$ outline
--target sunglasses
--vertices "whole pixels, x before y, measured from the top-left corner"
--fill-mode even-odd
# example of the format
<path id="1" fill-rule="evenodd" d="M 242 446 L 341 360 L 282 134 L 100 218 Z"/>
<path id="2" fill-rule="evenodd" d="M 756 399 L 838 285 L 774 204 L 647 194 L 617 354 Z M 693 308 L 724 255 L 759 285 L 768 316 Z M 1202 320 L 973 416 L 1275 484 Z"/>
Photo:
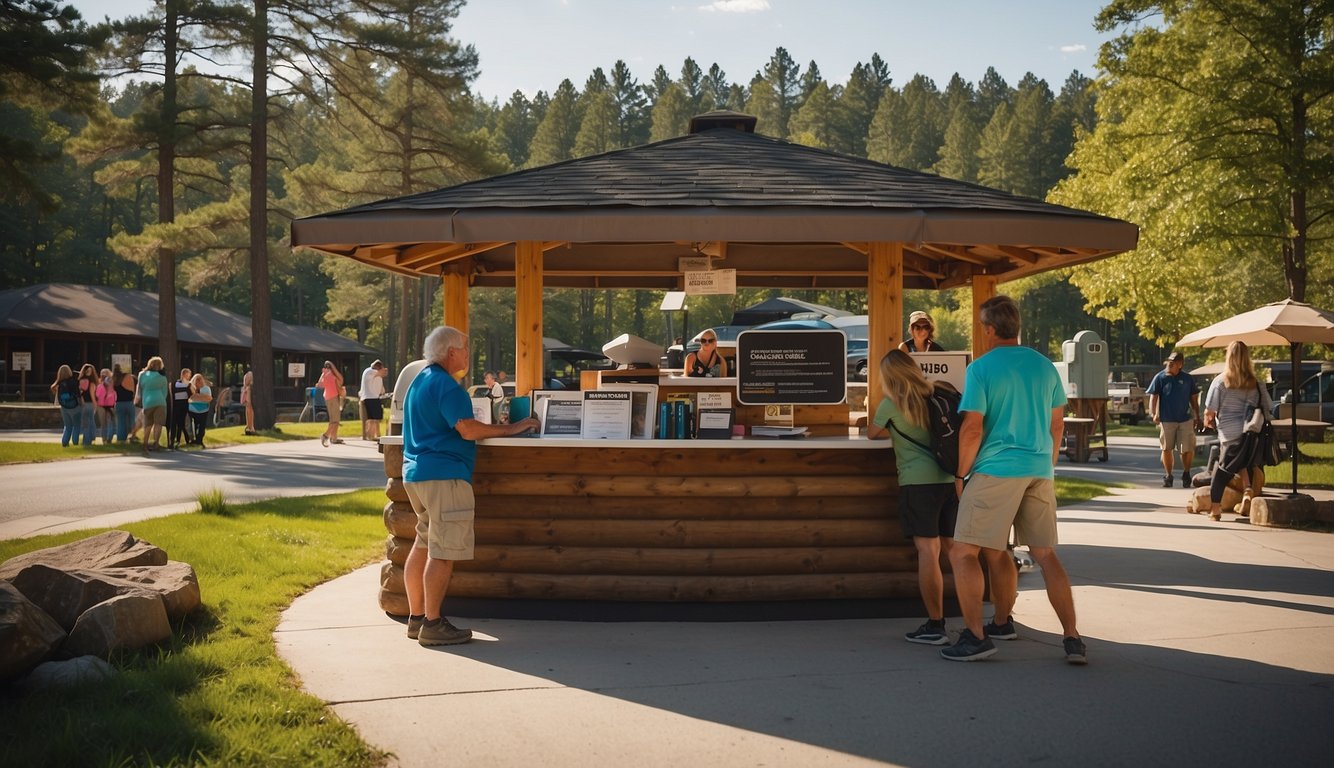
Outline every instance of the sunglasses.
<path id="1" fill-rule="evenodd" d="M 709 338 L 705 338 L 700 340 L 702 345 L 707 344 L 712 344 L 716 343 L 716 339 Z"/>
<path id="2" fill-rule="evenodd" d="M 931 326 L 927 324 L 922 323 L 912 324 L 911 329 L 914 330 L 931 330 Z"/>

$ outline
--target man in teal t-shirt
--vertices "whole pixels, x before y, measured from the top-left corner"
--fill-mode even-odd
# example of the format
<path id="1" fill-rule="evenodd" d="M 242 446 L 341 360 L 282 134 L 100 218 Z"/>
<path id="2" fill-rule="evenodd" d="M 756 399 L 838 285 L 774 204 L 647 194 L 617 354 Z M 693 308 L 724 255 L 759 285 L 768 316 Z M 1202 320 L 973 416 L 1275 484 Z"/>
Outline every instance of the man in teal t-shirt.
<path id="1" fill-rule="evenodd" d="M 1048 597 L 1062 625 L 1066 660 L 1073 664 L 1086 664 L 1085 648 L 1076 628 L 1074 603 L 1069 579 L 1054 549 L 1057 542 L 1056 507 L 1053 470 L 1063 434 L 1066 398 L 1060 378 L 1052 363 L 1037 351 L 1019 345 L 1020 316 L 1016 303 L 1007 296 L 996 296 L 981 305 L 979 318 L 989 351 L 968 366 L 960 409 L 964 417 L 960 431 L 959 468 L 956 485 L 960 492 L 959 512 L 951 555 L 958 599 L 967 627 L 955 645 L 941 651 L 944 658 L 971 662 L 996 653 L 993 639 L 1011 640 L 1018 636 L 1010 616 L 1017 594 L 1017 571 L 1007 548 L 1012 525 L 1018 542 L 1029 546 L 1032 556 L 1042 569 Z M 995 615 L 985 628 L 982 623 L 983 578 L 978 558 L 979 551 L 988 561 Z"/>

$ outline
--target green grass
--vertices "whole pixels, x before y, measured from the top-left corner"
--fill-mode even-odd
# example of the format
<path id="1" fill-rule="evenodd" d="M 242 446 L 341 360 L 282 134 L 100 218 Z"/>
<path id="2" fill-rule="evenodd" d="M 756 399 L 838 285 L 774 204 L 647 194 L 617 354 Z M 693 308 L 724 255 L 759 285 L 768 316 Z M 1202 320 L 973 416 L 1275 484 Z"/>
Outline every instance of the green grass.
<path id="1" fill-rule="evenodd" d="M 1056 476 L 1055 481 L 1055 487 L 1058 507 L 1084 502 L 1100 496 L 1107 495 L 1108 485 L 1087 480 Z"/>
<path id="2" fill-rule="evenodd" d="M 1146 421 L 1134 426 L 1109 420 L 1107 427 L 1108 436 L 1129 437 L 1157 437 L 1159 432 L 1158 427 L 1150 421 Z"/>
<path id="3" fill-rule="evenodd" d="M 111 660 L 120 672 L 118 679 L 52 694 L 0 694 L 0 719 L 9 735 L 0 749 L 0 765 L 102 765 L 355 766 L 383 764 L 384 756 L 364 744 L 350 726 L 333 716 L 320 700 L 301 692 L 291 670 L 278 658 L 272 636 L 282 610 L 310 588 L 383 556 L 382 490 L 376 489 L 337 495 L 268 501 L 230 507 L 231 515 L 179 515 L 127 525 L 123 529 L 166 550 L 170 558 L 192 564 L 199 578 L 204 604 L 194 616 L 174 627 L 173 640 L 159 648 L 121 655 Z M 0 561 L 21 553 L 87 537 L 91 531 L 0 542 Z"/>
<path id="4" fill-rule="evenodd" d="M 114 456 L 137 455 L 142 451 L 142 445 L 138 443 L 103 445 L 99 442 L 90 446 L 62 446 L 58 443 L 0 441 L 0 464 L 29 463 Z M 280 423 L 274 429 L 263 431 L 256 435 L 245 435 L 243 426 L 225 427 L 210 429 L 205 433 L 205 444 L 209 449 L 235 445 L 306 439 L 317 439 L 327 428 L 327 422 Z M 360 420 L 345 420 L 340 423 L 339 435 L 344 438 L 360 438 Z M 158 443 L 165 446 L 165 434 Z M 198 451 L 197 447 L 189 447 L 185 450 Z"/>

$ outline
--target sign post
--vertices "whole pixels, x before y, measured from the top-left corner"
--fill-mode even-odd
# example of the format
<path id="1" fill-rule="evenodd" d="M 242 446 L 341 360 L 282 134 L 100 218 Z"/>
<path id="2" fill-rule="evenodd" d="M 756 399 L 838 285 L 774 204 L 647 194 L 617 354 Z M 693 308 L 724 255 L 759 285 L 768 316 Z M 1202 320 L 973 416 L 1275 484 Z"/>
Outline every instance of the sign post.
<path id="1" fill-rule="evenodd" d="M 31 370 L 32 362 L 32 352 L 13 352 L 13 369 L 20 372 L 20 401 L 25 400 L 26 386 L 26 373 Z"/>

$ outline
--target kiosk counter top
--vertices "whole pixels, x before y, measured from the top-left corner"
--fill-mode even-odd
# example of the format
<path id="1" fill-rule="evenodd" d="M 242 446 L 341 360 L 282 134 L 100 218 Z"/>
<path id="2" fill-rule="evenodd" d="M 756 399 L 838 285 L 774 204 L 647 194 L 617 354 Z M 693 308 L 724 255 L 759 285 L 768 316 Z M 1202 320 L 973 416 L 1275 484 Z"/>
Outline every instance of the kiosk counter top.
<path id="1" fill-rule="evenodd" d="M 723 439 L 642 439 L 620 440 L 545 437 L 526 437 L 492 438 L 479 441 L 479 446 L 534 448 L 624 449 L 719 450 L 790 450 L 798 448 L 816 450 L 883 450 L 891 447 L 888 440 L 867 440 L 864 436 L 819 436 L 805 435 L 799 437 L 783 438 L 752 436 Z"/>

